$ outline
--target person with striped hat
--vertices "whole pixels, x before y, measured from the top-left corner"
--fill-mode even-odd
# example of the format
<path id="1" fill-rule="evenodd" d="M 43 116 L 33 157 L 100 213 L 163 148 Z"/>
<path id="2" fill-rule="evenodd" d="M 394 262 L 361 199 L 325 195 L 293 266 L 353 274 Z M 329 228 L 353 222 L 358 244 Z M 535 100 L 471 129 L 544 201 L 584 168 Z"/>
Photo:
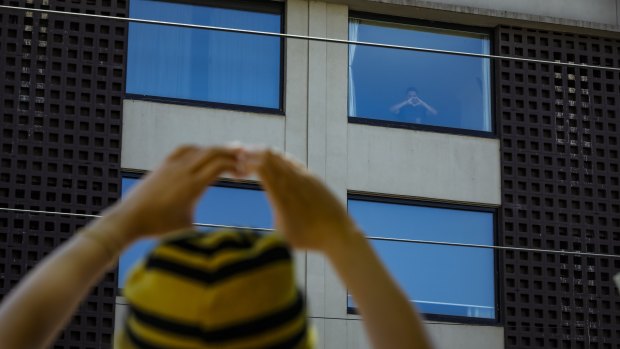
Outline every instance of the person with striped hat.
<path id="1" fill-rule="evenodd" d="M 132 270 L 123 290 L 129 309 L 122 328 L 117 333 L 115 347 L 122 348 L 312 348 L 315 340 L 313 329 L 309 327 L 303 294 L 295 285 L 294 271 L 289 246 L 281 236 L 273 233 L 265 235 L 250 231 L 234 230 L 223 230 L 206 233 L 189 230 L 173 234 L 165 239 L 140 263 Z"/>
<path id="2" fill-rule="evenodd" d="M 124 198 L 103 212 L 101 217 L 92 221 L 40 263 L 0 303 L 0 342 L 4 348 L 44 348 L 50 345 L 89 291 L 116 262 L 121 252 L 133 242 L 143 237 L 160 237 L 160 244 L 132 270 L 124 290 L 130 309 L 115 340 L 115 348 L 311 348 L 315 343 L 315 334 L 308 322 L 303 294 L 295 287 L 290 247 L 317 251 L 323 253 L 345 283 L 355 299 L 374 348 L 431 348 L 431 342 L 415 309 L 395 283 L 338 199 L 315 177 L 300 164 L 288 157 L 268 149 L 250 149 L 239 147 L 208 147 L 184 146 L 177 149 Z M 203 191 L 225 171 L 239 178 L 256 172 L 262 183 L 274 210 L 277 233 L 262 235 L 251 232 L 231 230 L 206 233 L 195 232 L 192 227 L 194 207 Z"/>

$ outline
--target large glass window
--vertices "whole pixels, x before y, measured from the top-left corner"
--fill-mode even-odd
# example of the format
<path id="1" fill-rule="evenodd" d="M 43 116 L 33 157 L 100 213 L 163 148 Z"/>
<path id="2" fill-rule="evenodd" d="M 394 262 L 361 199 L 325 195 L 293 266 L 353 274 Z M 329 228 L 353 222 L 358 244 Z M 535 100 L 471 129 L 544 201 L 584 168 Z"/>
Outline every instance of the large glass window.
<path id="1" fill-rule="evenodd" d="M 396 241 L 370 240 L 382 260 L 411 300 L 421 312 L 429 314 L 489 319 L 496 319 L 494 276 L 494 254 L 492 250 L 468 247 L 459 247 Z M 494 213 L 489 211 L 423 206 L 416 204 L 387 202 L 366 198 L 348 199 L 348 211 L 368 236 L 375 237 L 460 243 L 492 245 L 494 232 Z M 356 304 L 350 295 L 347 306 L 354 309 Z"/>
<path id="2" fill-rule="evenodd" d="M 490 63 L 488 58 L 482 58 L 357 45 L 349 45 L 349 117 L 379 120 L 394 123 L 424 125 L 488 132 L 492 132 L 490 97 Z M 483 54 L 490 54 L 488 34 L 416 25 L 411 25 L 356 18 L 349 18 L 349 40 Z"/>
<path id="3" fill-rule="evenodd" d="M 127 77 L 127 93 L 130 94 L 276 109 L 281 109 L 281 38 L 218 31 L 139 23 L 130 23 Z M 281 32 L 282 16 L 280 3 L 219 2 L 227 8 L 178 2 L 132 0 L 130 4 L 130 16 L 134 18 L 272 32 Z M 212 3 L 204 0 L 203 4 Z"/>
<path id="4" fill-rule="evenodd" d="M 211 186 L 200 200 L 195 211 L 195 219 L 197 223 L 201 223 L 258 228 L 272 228 L 272 218 L 270 208 L 264 192 L 260 190 L 223 186 Z M 119 288 L 123 287 L 127 274 L 131 267 L 149 252 L 157 244 L 155 239 L 145 239 L 137 242 L 131 246 L 121 255 L 119 263 Z M 122 195 L 126 194 L 132 187 L 138 183 L 139 179 L 124 177 L 122 181 Z M 201 230 L 208 229 L 196 227 Z"/>

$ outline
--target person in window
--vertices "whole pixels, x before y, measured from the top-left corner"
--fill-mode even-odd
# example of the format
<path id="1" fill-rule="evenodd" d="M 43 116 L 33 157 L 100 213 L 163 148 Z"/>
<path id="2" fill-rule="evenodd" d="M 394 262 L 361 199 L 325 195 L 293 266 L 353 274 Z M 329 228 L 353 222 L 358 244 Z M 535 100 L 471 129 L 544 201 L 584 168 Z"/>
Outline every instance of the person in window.
<path id="1" fill-rule="evenodd" d="M 355 298 L 366 329 L 375 348 L 431 348 L 430 342 L 415 308 L 396 284 L 376 255 L 365 237 L 347 213 L 346 209 L 321 181 L 307 171 L 304 166 L 279 153 L 269 150 L 251 150 L 238 147 L 205 147 L 185 146 L 177 149 L 156 169 L 147 175 L 128 195 L 103 212 L 101 217 L 92 221 L 36 266 L 4 299 L 0 305 L 0 342 L 3 348 L 13 349 L 49 347 L 56 336 L 71 318 L 73 313 L 92 287 L 115 265 L 121 252 L 136 240 L 146 237 L 160 237 L 171 239 L 170 232 L 192 230 L 195 205 L 206 188 L 224 172 L 243 178 L 255 172 L 262 182 L 274 211 L 276 229 L 290 247 L 318 251 L 326 256 Z M 174 300 L 192 292 L 182 288 L 177 290 L 178 296 L 165 298 L 172 305 L 169 310 L 196 313 L 196 308 L 174 306 Z M 148 347 L 201 348 L 208 347 L 198 338 L 182 346 L 169 345 Z M 265 347 L 257 344 L 225 346 L 229 348 Z M 208 308 L 201 308 L 200 313 L 203 317 L 215 316 Z M 167 323 L 155 316 L 154 326 Z M 195 265 L 192 277 L 203 274 Z M 153 318 L 153 314 L 141 314 L 146 319 Z M 140 344 L 133 343 L 127 347 L 140 348 Z M 145 277 L 144 273 L 134 273 L 134 277 Z M 196 335 L 195 331 L 185 331 L 185 335 Z M 198 337 L 204 334 L 200 328 Z M 180 327 L 171 326 L 172 331 Z"/>
<path id="2" fill-rule="evenodd" d="M 398 103 L 397 103 L 390 108 L 391 112 L 398 115 L 397 121 L 420 124 L 427 123 L 425 119 L 429 115 L 436 115 L 437 111 L 425 101 L 419 97 L 417 89 L 413 87 L 411 87 L 406 90 L 406 95 L 405 99 Z"/>

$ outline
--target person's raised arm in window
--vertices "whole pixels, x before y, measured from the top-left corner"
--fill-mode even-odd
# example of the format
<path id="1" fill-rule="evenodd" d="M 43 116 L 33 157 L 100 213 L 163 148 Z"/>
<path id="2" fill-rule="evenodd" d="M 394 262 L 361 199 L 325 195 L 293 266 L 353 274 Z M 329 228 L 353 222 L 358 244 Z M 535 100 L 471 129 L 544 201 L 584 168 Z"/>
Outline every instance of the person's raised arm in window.
<path id="1" fill-rule="evenodd" d="M 437 113 L 436 109 L 420 98 L 418 92 L 416 88 L 411 87 L 407 89 L 405 99 L 397 103 L 390 107 L 390 111 L 395 114 L 399 114 L 404 107 L 409 106 L 415 108 L 419 106 L 423 107 L 427 111 L 431 114 L 436 115 Z"/>

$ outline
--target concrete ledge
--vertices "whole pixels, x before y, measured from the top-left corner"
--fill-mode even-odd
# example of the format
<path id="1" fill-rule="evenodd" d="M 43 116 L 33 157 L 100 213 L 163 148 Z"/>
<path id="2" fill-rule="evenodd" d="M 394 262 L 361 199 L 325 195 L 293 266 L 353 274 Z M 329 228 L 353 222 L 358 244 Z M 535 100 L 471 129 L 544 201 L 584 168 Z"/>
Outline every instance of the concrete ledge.
<path id="1" fill-rule="evenodd" d="M 504 349 L 504 328 L 497 326 L 489 326 L 443 323 L 427 323 L 427 328 L 435 344 L 437 349 L 447 348 L 472 349 L 478 348 L 481 349 Z"/>
<path id="2" fill-rule="evenodd" d="M 504 328 L 497 326 L 488 326 L 470 325 L 458 323 L 445 323 L 427 322 L 426 326 L 436 349 L 451 349 L 455 348 L 464 349 L 504 349 Z M 312 322 L 319 333 L 319 342 L 317 348 L 332 349 L 348 348 L 355 349 L 371 349 L 372 347 L 366 333 L 361 320 L 350 320 L 327 318 L 312 318 Z"/>
<path id="3" fill-rule="evenodd" d="M 193 144 L 206 145 L 221 144 L 234 141 L 239 141 L 250 144 L 261 144 L 284 149 L 284 139 L 285 117 L 280 115 L 261 114 L 219 109 L 194 107 L 136 100 L 125 100 L 123 107 L 123 122 L 121 166 L 126 169 L 150 170 L 160 162 L 166 154 L 180 144 Z"/>
<path id="4" fill-rule="evenodd" d="M 620 0 L 604 0 L 593 2 L 578 0 L 548 0 L 543 1 L 531 0 L 518 1 L 504 0 L 440 0 L 436 1 L 420 0 L 367 0 L 363 1 L 347 0 L 330 0 L 334 2 L 348 4 L 351 10 L 364 11 L 389 15 L 400 16 L 476 26 L 489 27 L 500 25 L 508 25 L 521 26 L 554 31 L 562 31 L 574 33 L 620 38 Z"/>
<path id="5" fill-rule="evenodd" d="M 348 190 L 354 191 L 457 202 L 495 206 L 501 204 L 500 181 L 500 164 L 499 141 L 495 139 L 473 137 L 363 125 L 349 124 L 348 145 Z"/>

